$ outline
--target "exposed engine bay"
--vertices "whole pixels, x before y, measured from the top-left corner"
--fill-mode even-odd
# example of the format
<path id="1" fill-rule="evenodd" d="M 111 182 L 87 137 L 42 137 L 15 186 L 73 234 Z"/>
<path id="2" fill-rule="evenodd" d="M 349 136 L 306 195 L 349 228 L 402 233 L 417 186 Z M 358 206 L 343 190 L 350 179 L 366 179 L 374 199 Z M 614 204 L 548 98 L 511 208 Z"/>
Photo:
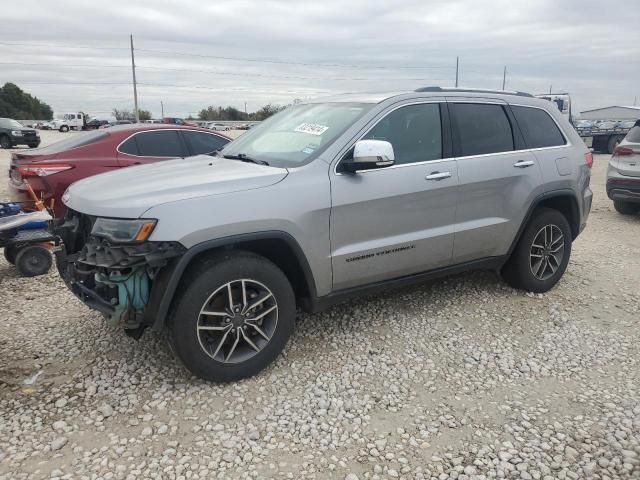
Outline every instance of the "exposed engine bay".
<path id="1" fill-rule="evenodd" d="M 186 251 L 185 247 L 176 242 L 157 242 L 147 241 L 136 243 L 115 243 L 101 237 L 92 235 L 91 230 L 96 219 L 70 210 L 65 219 L 55 227 L 55 233 L 63 240 L 56 253 L 57 264 L 60 274 L 71 291 L 88 306 L 101 312 L 107 319 L 110 324 L 124 328 L 126 332 L 135 337 L 139 337 L 142 332 L 153 320 L 145 311 L 161 269 L 169 264 L 172 259 L 180 256 Z"/>

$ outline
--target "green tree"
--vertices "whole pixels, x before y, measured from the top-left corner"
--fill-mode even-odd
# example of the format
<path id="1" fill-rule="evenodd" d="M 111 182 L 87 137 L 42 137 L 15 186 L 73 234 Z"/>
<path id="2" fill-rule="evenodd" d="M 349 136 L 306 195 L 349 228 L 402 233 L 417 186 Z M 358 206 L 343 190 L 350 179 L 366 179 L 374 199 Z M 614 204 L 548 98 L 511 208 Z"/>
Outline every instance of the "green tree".
<path id="1" fill-rule="evenodd" d="M 134 118 L 134 114 L 129 110 L 124 109 L 120 110 L 121 109 L 114 108 L 112 112 L 112 114 L 116 119 L 117 120 L 133 120 Z"/>
<path id="2" fill-rule="evenodd" d="M 15 84 L 7 82 L 0 89 L 0 117 L 7 117 L 17 119 L 25 119 L 50 120 L 53 116 L 53 112 L 50 106 L 22 90 Z"/>
<path id="3" fill-rule="evenodd" d="M 152 118 L 151 112 L 146 110 L 139 109 L 138 111 L 139 115 L 139 119 L 140 121 L 144 121 L 151 120 Z"/>

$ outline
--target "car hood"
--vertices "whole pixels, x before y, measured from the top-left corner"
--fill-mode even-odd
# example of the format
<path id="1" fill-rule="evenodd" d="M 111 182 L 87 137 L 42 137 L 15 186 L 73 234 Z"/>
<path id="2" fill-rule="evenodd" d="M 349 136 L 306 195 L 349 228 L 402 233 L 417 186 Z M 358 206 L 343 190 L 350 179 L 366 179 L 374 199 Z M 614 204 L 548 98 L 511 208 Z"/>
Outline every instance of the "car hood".
<path id="1" fill-rule="evenodd" d="M 201 155 L 184 159 L 165 161 L 139 166 L 125 168 L 83 179 L 71 185 L 63 197 L 63 201 L 68 208 L 90 215 L 126 218 L 137 218 L 150 208 L 161 204 L 193 198 L 210 196 L 266 187 L 284 179 L 288 173 L 286 169 L 209 156 Z"/>

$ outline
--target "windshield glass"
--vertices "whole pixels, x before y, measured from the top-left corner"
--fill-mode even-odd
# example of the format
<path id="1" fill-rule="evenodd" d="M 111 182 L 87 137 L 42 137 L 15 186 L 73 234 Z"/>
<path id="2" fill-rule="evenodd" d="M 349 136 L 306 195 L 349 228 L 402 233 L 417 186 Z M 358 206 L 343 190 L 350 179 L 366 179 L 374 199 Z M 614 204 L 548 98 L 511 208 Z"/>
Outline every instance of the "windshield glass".
<path id="1" fill-rule="evenodd" d="M 371 104 L 349 103 L 329 103 L 325 104 L 304 104 L 292 106 L 266 120 L 226 146 L 220 154 L 234 156 L 241 154 L 247 157 L 267 162 L 271 165 L 279 167 L 297 167 L 314 159 L 354 122 L 373 106 Z"/>
<path id="2" fill-rule="evenodd" d="M 19 122 L 13 119 L 1 118 L 0 121 L 0 127 L 3 128 L 13 128 L 20 129 L 25 127 Z"/>

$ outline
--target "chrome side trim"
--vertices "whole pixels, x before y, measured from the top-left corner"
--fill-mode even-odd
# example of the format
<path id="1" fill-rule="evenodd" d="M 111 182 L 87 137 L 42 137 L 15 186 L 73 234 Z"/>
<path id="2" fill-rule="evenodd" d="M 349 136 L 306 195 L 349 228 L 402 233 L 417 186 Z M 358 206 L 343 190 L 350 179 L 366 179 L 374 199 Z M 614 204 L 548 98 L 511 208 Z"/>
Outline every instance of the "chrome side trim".
<path id="1" fill-rule="evenodd" d="M 120 151 L 121 145 L 126 142 L 130 139 L 139 134 L 150 132 L 167 131 L 175 131 L 179 132 L 186 131 L 196 132 L 213 135 L 220 138 L 227 139 L 231 142 L 233 140 L 212 131 L 210 132 L 201 130 L 189 129 L 165 128 L 159 128 L 155 129 L 151 129 L 141 130 L 133 133 L 118 144 L 115 151 L 119 154 L 126 155 L 130 157 L 143 158 L 180 158 L 173 156 L 152 156 L 136 155 Z"/>

